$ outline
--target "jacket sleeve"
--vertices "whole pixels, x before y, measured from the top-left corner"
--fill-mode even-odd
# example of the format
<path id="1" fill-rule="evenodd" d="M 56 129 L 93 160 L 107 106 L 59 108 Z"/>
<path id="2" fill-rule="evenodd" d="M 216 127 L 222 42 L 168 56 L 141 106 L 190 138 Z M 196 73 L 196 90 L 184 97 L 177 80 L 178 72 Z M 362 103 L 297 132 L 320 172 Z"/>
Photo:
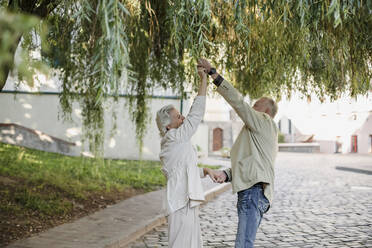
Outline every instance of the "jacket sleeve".
<path id="1" fill-rule="evenodd" d="M 191 108 L 189 113 L 185 119 L 184 119 L 183 123 L 179 128 L 175 129 L 174 134 L 176 140 L 181 141 L 185 141 L 190 140 L 196 131 L 198 126 L 201 122 L 203 118 L 205 111 L 206 100 L 206 96 L 197 96 L 194 101 Z"/>
<path id="2" fill-rule="evenodd" d="M 218 86 L 217 90 L 232 107 L 238 115 L 242 120 L 246 126 L 248 126 L 251 131 L 257 131 L 261 129 L 264 122 L 265 121 L 264 114 L 256 111 L 245 102 L 242 95 L 227 81 L 223 79 L 223 82 Z"/>
<path id="3" fill-rule="evenodd" d="M 227 177 L 225 182 L 231 182 L 232 181 L 232 177 L 231 168 L 229 168 L 223 171 L 226 173 Z"/>

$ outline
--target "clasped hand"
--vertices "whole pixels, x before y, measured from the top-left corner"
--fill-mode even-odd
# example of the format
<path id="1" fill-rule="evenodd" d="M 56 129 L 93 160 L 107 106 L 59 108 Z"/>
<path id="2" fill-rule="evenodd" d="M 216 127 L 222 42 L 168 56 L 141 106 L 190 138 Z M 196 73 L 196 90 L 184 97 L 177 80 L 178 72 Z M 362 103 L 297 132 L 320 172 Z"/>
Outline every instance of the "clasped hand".
<path id="1" fill-rule="evenodd" d="M 206 171 L 209 176 L 212 180 L 213 182 L 218 183 L 224 183 L 226 180 L 227 179 L 226 176 L 225 172 L 224 172 L 221 170 L 213 170 L 209 168 L 206 168 Z"/>

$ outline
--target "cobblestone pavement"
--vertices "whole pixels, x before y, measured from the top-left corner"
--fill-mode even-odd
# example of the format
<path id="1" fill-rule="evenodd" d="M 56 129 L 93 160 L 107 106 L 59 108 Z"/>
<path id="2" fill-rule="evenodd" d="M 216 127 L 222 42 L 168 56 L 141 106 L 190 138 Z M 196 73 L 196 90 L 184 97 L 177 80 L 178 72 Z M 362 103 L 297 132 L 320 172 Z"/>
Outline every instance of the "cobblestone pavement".
<path id="1" fill-rule="evenodd" d="M 346 155 L 298 154 L 279 153 L 276 164 L 275 198 L 273 205 L 262 221 L 256 240 L 256 247 L 372 247 L 372 176 L 364 174 L 335 169 L 336 166 L 347 166 L 351 167 L 366 166 L 372 166 L 372 156 Z M 204 247 L 234 247 L 235 234 L 237 226 L 236 197 L 229 190 L 202 207 L 200 216 L 204 243 Z M 167 247 L 167 225 L 155 229 L 131 245 L 132 248 L 147 247 Z"/>

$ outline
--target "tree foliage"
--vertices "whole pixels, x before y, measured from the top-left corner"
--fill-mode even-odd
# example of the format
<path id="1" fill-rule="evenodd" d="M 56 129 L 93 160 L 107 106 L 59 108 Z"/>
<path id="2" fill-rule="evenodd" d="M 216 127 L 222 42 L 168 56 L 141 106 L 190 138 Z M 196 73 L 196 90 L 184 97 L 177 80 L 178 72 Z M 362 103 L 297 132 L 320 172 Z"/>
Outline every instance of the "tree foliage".
<path id="1" fill-rule="evenodd" d="M 84 133 L 90 142 L 92 151 L 102 151 L 104 102 L 108 95 L 113 95 L 116 100 L 119 93 L 128 93 L 132 120 L 136 125 L 136 133 L 141 145 L 149 118 L 147 99 L 155 87 L 172 88 L 184 96 L 186 82 L 194 83 L 197 78 L 195 67 L 200 56 L 212 59 L 218 70 L 231 80 L 243 94 L 248 94 L 253 98 L 266 94 L 279 98 L 284 93 L 290 95 L 293 90 L 298 90 L 307 96 L 314 91 L 320 98 L 327 95 L 336 100 L 344 91 L 353 96 L 367 93 L 371 86 L 372 26 L 372 0 L 291 1 L 243 0 L 170 0 L 166 1 L 150 0 L 62 0 L 48 2 L 45 8 L 52 11 L 40 18 L 50 26 L 47 38 L 42 41 L 42 46 L 48 47 L 42 56 L 51 66 L 59 69 L 63 85 L 63 90 L 60 98 L 64 113 L 71 113 L 73 101 L 79 101 L 83 108 Z M 3 8 L 14 13 L 36 14 L 18 7 L 23 1 L 2 1 Z M 34 2 L 35 9 L 48 1 L 39 0 Z"/>

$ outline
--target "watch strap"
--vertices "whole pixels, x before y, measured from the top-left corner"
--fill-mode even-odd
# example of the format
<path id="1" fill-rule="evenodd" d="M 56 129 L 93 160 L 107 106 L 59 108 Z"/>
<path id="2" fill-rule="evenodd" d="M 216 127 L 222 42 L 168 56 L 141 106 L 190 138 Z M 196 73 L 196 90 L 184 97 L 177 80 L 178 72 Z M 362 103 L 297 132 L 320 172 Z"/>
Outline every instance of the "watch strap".
<path id="1" fill-rule="evenodd" d="M 216 79 L 214 80 L 213 81 L 213 82 L 217 87 L 220 86 L 220 85 L 224 79 L 222 76 L 218 75 Z"/>

